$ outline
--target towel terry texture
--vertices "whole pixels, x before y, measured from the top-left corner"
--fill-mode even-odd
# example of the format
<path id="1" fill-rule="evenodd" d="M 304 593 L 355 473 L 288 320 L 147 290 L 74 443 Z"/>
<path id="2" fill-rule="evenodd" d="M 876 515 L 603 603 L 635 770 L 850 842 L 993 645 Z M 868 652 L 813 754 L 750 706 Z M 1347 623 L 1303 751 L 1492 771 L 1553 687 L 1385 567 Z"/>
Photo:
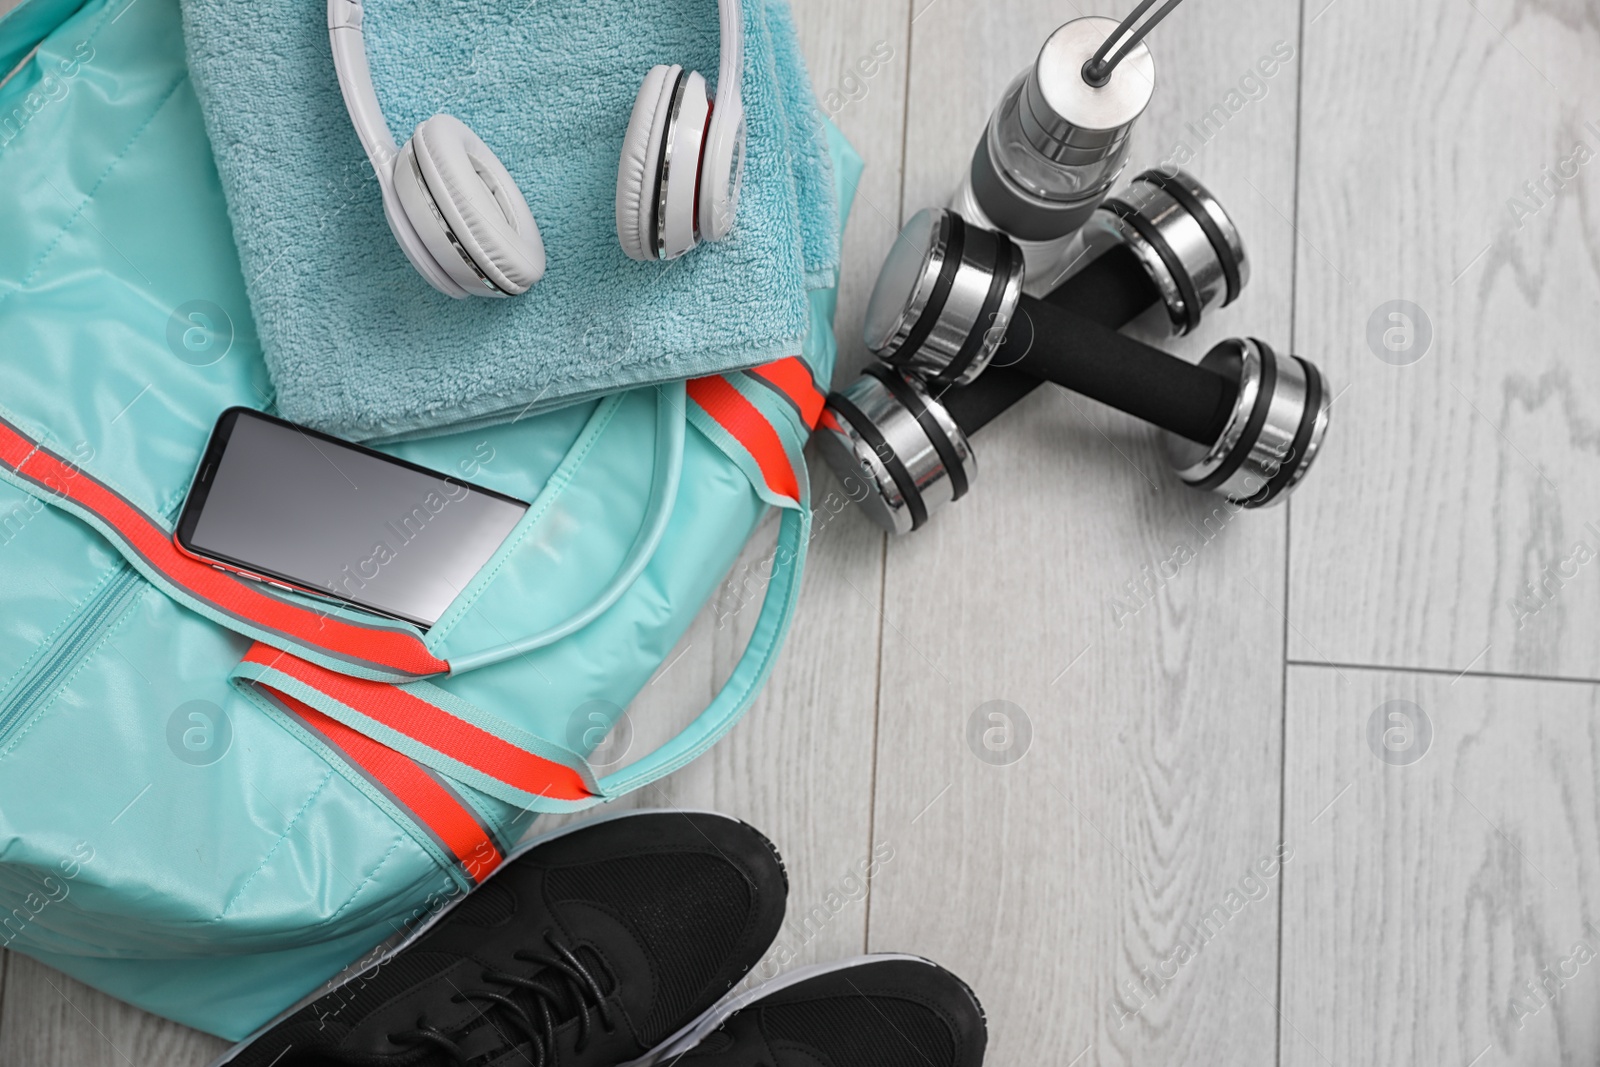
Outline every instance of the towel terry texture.
<path id="1" fill-rule="evenodd" d="M 822 123 L 784 2 L 746 0 L 743 95 L 749 132 L 741 199 L 733 235 L 670 263 L 636 263 L 624 257 L 616 237 L 613 206 L 618 156 L 637 90 L 651 65 L 675 62 L 715 79 L 720 45 L 715 0 L 372 0 L 364 12 L 367 49 L 376 91 L 398 143 L 435 112 L 452 113 L 473 128 L 506 164 L 530 203 L 547 248 L 548 273 L 528 294 L 508 299 L 453 300 L 435 292 L 407 262 L 384 221 L 379 191 L 347 116 L 331 61 L 323 0 L 182 0 L 191 75 L 204 113 L 279 411 L 289 419 L 355 439 L 394 439 L 502 421 L 619 389 L 732 370 L 797 352 L 807 324 L 807 289 L 834 280 L 839 244 L 831 169 Z"/>

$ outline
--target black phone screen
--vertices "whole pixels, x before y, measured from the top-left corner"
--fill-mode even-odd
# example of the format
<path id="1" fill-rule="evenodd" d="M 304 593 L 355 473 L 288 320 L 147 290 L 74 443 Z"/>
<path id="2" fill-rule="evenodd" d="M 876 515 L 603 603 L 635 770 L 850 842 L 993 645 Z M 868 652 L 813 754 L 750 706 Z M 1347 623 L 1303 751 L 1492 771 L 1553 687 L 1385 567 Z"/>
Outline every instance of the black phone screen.
<path id="1" fill-rule="evenodd" d="M 504 541 L 528 507 L 525 502 L 464 483 L 443 474 L 247 409 L 233 408 L 221 415 L 197 472 L 177 528 L 176 541 L 182 550 L 226 567 L 329 596 L 426 627 L 431 626 Z"/>

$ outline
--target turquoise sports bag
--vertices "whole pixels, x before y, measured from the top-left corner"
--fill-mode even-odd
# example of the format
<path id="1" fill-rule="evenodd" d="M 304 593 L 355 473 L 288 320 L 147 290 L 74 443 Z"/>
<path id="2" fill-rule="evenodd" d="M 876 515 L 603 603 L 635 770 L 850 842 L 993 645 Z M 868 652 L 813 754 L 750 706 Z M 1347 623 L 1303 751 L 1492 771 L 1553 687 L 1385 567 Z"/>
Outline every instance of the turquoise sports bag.
<path id="1" fill-rule="evenodd" d="M 532 502 L 526 517 L 446 615 L 428 631 L 238 579 L 178 554 L 169 536 L 199 453 L 222 409 L 272 405 L 223 201 L 184 63 L 176 0 L 28 0 L 0 21 L 0 102 L 0 758 L 0 942 L 143 1008 L 225 1037 L 240 1038 L 397 930 L 491 872 L 538 813 L 575 811 L 632 790 L 690 761 L 733 725 L 767 676 L 793 612 L 810 526 L 802 448 L 834 364 L 832 288 L 811 293 L 812 328 L 801 353 L 749 371 L 625 393 L 502 426 L 386 446 L 395 455 Z M 714 702 L 670 742 L 609 774 L 585 758 L 678 640 L 769 506 L 783 512 L 768 585 L 749 645 Z M 842 210 L 847 210 L 860 160 L 819 119 L 818 135 L 830 137 Z"/>

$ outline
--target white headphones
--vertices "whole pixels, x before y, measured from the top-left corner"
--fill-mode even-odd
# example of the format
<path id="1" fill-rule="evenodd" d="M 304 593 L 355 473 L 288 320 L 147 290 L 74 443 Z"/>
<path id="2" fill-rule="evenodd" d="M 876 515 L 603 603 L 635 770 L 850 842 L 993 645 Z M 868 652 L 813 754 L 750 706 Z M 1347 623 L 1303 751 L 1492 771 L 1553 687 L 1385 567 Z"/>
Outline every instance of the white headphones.
<path id="1" fill-rule="evenodd" d="M 616 228 L 623 251 L 634 260 L 673 259 L 693 249 L 699 241 L 720 241 L 732 229 L 742 175 L 745 125 L 739 85 L 743 74 L 741 0 L 719 0 L 721 50 L 716 99 L 710 99 L 704 77 L 675 65 L 658 65 L 649 70 L 635 102 L 619 161 L 615 203 Z"/>
<path id="2" fill-rule="evenodd" d="M 505 166 L 476 134 L 456 117 L 441 113 L 423 121 L 403 147 L 398 147 L 379 105 L 371 80 L 362 31 L 362 9 L 358 0 L 327 0 L 327 17 L 333 57 L 341 91 L 357 134 L 379 180 L 386 219 L 407 258 L 436 290 L 458 299 L 470 296 L 503 297 L 523 293 L 541 278 L 545 269 L 545 254 L 540 233 L 528 205 Z"/>
<path id="3" fill-rule="evenodd" d="M 327 18 L 335 70 L 352 124 L 379 180 L 386 220 L 409 261 L 435 289 L 452 297 L 503 297 L 526 292 L 545 272 L 545 253 L 536 222 L 515 181 L 490 148 L 460 120 L 443 112 L 423 121 L 403 147 L 397 145 L 378 103 L 366 57 L 360 0 L 327 0 Z M 617 233 L 624 252 L 635 260 L 674 259 L 700 242 L 721 240 L 732 229 L 742 174 L 745 126 L 739 85 L 743 74 L 741 0 L 719 0 L 721 52 L 716 100 L 710 99 L 704 77 L 671 64 L 651 68 L 637 97 L 622 148 L 615 199 Z"/>

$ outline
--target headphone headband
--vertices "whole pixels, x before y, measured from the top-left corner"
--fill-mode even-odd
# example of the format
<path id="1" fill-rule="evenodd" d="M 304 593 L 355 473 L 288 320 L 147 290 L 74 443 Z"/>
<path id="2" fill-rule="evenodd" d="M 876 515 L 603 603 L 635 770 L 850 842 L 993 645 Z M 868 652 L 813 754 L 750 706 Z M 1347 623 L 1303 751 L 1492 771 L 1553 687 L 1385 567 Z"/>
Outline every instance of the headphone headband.
<path id="1" fill-rule="evenodd" d="M 478 219 L 479 228 L 498 228 L 479 204 L 452 204 L 449 212 L 440 215 L 438 189 L 419 191 L 426 183 L 414 154 L 422 130 L 430 124 L 460 121 L 442 113 L 426 121 L 401 148 L 381 108 L 372 80 L 364 38 L 364 15 L 360 0 L 326 0 L 331 54 L 347 112 L 380 185 L 386 219 L 409 261 L 438 290 L 454 297 L 507 294 L 507 290 L 490 282 L 486 270 L 493 272 L 497 251 L 467 250 L 476 243 L 469 217 Z M 720 63 L 715 98 L 707 100 L 703 77 L 694 76 L 702 88 L 693 121 L 694 143 L 682 146 L 699 158 L 687 162 L 695 171 L 672 211 L 692 248 L 698 239 L 719 240 L 729 232 L 736 212 L 745 126 L 740 92 L 743 66 L 743 16 L 741 0 L 719 0 Z M 544 252 L 531 214 L 524 222 L 486 239 L 506 245 L 498 254 L 520 260 L 523 270 L 535 282 L 544 269 Z M 488 150 L 463 126 L 444 138 L 452 166 L 465 166 L 465 138 Z M 498 199 L 512 192 L 526 215 L 526 204 L 511 175 L 496 158 L 500 191 L 489 190 Z M 434 219 L 412 216 L 428 205 L 431 196 Z M 460 236 L 452 228 L 452 221 L 468 229 Z M 473 278 L 457 261 L 458 256 L 477 278 Z M 435 173 L 434 180 L 448 184 L 450 180 Z M 527 285 L 515 285 L 509 292 L 522 292 Z M 477 193 L 462 194 L 470 201 Z"/>
<path id="2" fill-rule="evenodd" d="M 715 96 L 719 105 L 726 99 L 734 103 L 739 103 L 743 66 L 743 21 L 741 0 L 718 0 L 719 12 L 720 58 Z"/>
<path id="3" fill-rule="evenodd" d="M 342 95 L 359 140 L 388 196 L 392 184 L 391 173 L 400 148 L 383 114 L 372 82 L 363 33 L 363 8 L 358 0 L 327 0 L 327 19 L 333 60 Z M 743 117 L 741 90 L 743 63 L 743 21 L 741 0 L 719 0 L 720 59 L 711 128 L 712 139 L 735 136 Z"/>
<path id="4" fill-rule="evenodd" d="M 362 26 L 363 10 L 358 0 L 327 0 L 327 18 L 332 56 L 341 92 L 353 126 L 379 184 L 385 218 L 408 261 L 436 289 L 454 297 L 466 297 L 466 290 L 442 269 L 427 248 L 396 195 L 393 174 L 399 148 L 376 97 L 367 60 Z"/>
<path id="5" fill-rule="evenodd" d="M 731 230 L 737 207 L 744 134 L 744 115 L 741 92 L 743 65 L 743 20 L 741 0 L 719 0 L 720 58 L 712 112 L 702 152 L 702 176 L 697 214 L 703 238 L 712 242 L 723 239 Z"/>
<path id="6" fill-rule="evenodd" d="M 373 85 L 365 49 L 363 29 L 363 10 L 358 0 L 327 0 L 327 17 L 332 55 L 342 95 L 357 135 L 381 182 L 387 184 L 399 147 L 382 113 Z"/>

